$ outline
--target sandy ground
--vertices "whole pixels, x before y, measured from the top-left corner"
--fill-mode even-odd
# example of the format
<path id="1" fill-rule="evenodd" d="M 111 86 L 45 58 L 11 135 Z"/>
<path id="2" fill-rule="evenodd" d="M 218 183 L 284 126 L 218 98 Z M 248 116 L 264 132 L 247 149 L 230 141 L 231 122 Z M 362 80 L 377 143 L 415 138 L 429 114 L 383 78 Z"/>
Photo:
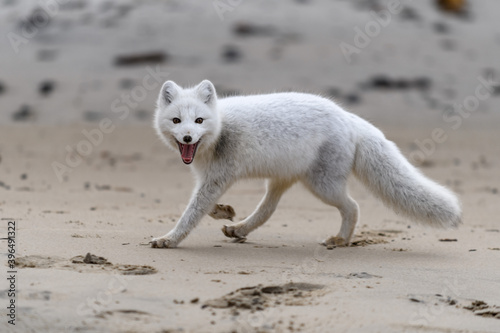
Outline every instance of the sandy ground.
<path id="1" fill-rule="evenodd" d="M 188 200 L 192 187 L 191 173 L 177 155 L 161 145 L 149 127 L 118 127 L 89 157 L 60 184 L 51 168 L 52 161 L 64 161 L 63 142 L 76 142 L 81 139 L 81 127 L 3 127 L 0 133 L 2 156 L 0 167 L 2 178 L 0 210 L 3 217 L 17 221 L 17 256 L 26 259 L 21 264 L 30 266 L 18 270 L 18 320 L 15 332 L 126 332 L 287 332 L 292 331 L 315 332 L 338 331 L 373 332 L 498 332 L 500 320 L 477 315 L 465 308 L 477 300 L 487 302 L 493 314 L 498 313 L 500 304 L 499 259 L 499 157 L 498 134 L 483 130 L 465 129 L 445 142 L 427 162 L 423 171 L 429 176 L 453 188 L 463 198 L 464 224 L 459 230 L 447 231 L 419 227 L 402 220 L 386 209 L 357 182 L 351 184 L 352 196 L 360 203 L 362 219 L 356 231 L 358 246 L 328 250 L 317 244 L 320 240 L 337 232 L 341 222 L 336 210 L 321 203 L 299 185 L 285 195 L 277 211 L 268 223 L 250 235 L 246 243 L 232 244 L 221 232 L 222 221 L 205 218 L 197 229 L 176 249 L 152 249 L 147 244 L 151 237 L 160 235 L 172 228 Z M 238 220 L 251 212 L 264 192 L 262 180 L 237 183 L 220 201 L 235 207 Z M 322 285 L 320 290 L 296 290 L 275 294 L 252 290 L 249 297 L 236 292 L 232 301 L 216 300 L 242 287 L 283 285 L 290 282 Z M 423 129 L 406 131 L 395 129 L 386 133 L 408 154 L 413 138 L 423 134 Z M 89 253 L 106 258 L 112 265 L 72 264 L 71 258 Z M 0 300 L 8 302 L 5 292 Z M 439 239 L 457 239 L 447 243 Z M 151 266 L 145 268 L 119 265 Z M 225 307 L 214 308 L 206 304 Z"/>
<path id="2" fill-rule="evenodd" d="M 71 1 L 34 30 L 25 30 L 41 2 L 4 0 L 0 4 L 0 238 L 7 236 L 9 221 L 16 221 L 16 255 L 18 259 L 16 283 L 16 326 L 9 325 L 5 315 L 10 301 L 7 266 L 3 266 L 0 286 L 1 332 L 499 332 L 500 282 L 500 111 L 498 0 L 473 0 L 466 16 L 444 15 L 429 1 L 402 1 L 404 9 L 350 59 L 342 54 L 341 43 L 356 45 L 357 31 L 376 21 L 371 11 L 387 10 L 388 0 L 241 1 L 219 16 L 212 1 Z M 182 85 L 195 84 L 208 77 L 221 95 L 294 90 L 328 95 L 353 112 L 371 121 L 402 149 L 425 174 L 457 192 L 464 205 L 464 225 L 452 231 L 423 228 L 397 217 L 353 179 L 349 188 L 361 208 L 361 221 L 356 230 L 355 247 L 326 250 L 318 241 L 337 233 L 341 221 L 337 210 L 318 201 L 298 184 L 284 196 L 273 218 L 241 244 L 231 243 L 220 230 L 224 222 L 207 217 L 178 249 L 151 249 L 148 240 L 170 231 L 187 204 L 193 184 L 189 168 L 183 165 L 178 155 L 161 145 L 150 125 L 160 82 L 170 78 Z M 236 208 L 236 221 L 250 214 L 265 192 L 262 179 L 238 182 L 220 201 Z M 81 160 L 70 151 L 87 139 L 82 131 L 95 131 L 106 117 L 114 128 Z M 162 53 L 163 58 L 134 65 L 116 65 L 120 57 L 148 55 Z M 67 159 L 75 163 L 59 178 L 52 167 L 54 162 L 67 165 Z M 434 129 L 443 129 L 446 140 L 430 143 Z M 3 261 L 7 261 L 8 241 L 0 240 Z M 23 39 L 16 49 L 11 42 L 12 33 Z M 456 105 L 468 105 L 469 111 L 460 115 Z M 418 143 L 427 142 L 427 154 Z"/>

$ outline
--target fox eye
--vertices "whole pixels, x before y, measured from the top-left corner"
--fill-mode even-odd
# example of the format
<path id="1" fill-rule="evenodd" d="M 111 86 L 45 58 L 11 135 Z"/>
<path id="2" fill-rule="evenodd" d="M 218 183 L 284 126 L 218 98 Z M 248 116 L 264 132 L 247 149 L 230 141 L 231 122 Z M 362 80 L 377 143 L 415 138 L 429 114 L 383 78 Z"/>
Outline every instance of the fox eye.
<path id="1" fill-rule="evenodd" d="M 174 124 L 177 124 L 181 122 L 182 121 L 178 118 L 173 118 L 172 120 Z"/>
<path id="2" fill-rule="evenodd" d="M 202 118 L 197 118 L 195 121 L 195 123 L 199 124 L 203 123 L 204 119 Z"/>

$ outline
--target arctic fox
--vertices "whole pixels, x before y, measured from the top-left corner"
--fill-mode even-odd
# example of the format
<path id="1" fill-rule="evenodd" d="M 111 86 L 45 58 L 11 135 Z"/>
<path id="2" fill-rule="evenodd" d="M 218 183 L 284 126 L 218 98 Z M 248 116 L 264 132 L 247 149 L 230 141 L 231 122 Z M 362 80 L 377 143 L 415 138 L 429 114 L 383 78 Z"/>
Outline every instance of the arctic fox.
<path id="1" fill-rule="evenodd" d="M 440 227 L 457 227 L 461 222 L 461 208 L 459 200 L 451 191 L 425 177 L 405 159 L 393 142 L 387 140 L 381 131 L 360 117 L 345 111 L 331 100 L 314 95 L 301 93 L 278 93 L 248 96 L 238 96 L 218 99 L 213 85 L 208 79 L 194 87 L 185 90 L 170 80 L 164 83 L 160 92 L 153 125 L 164 143 L 171 148 L 179 151 L 183 162 L 191 165 L 196 177 L 196 185 L 188 206 L 174 228 L 165 235 L 151 240 L 152 247 L 169 248 L 177 246 L 201 220 L 204 215 L 213 212 L 218 199 L 236 180 L 249 177 L 267 178 L 267 192 L 253 213 L 240 222 L 223 226 L 222 231 L 227 237 L 243 239 L 252 231 L 265 223 L 273 213 L 283 193 L 298 181 L 302 182 L 314 195 L 327 204 L 337 207 L 341 214 L 342 222 L 339 234 L 326 239 L 323 244 L 329 246 L 348 246 L 359 218 L 358 204 L 349 196 L 346 186 L 347 179 L 351 172 L 386 205 L 398 213 L 418 222 Z"/>

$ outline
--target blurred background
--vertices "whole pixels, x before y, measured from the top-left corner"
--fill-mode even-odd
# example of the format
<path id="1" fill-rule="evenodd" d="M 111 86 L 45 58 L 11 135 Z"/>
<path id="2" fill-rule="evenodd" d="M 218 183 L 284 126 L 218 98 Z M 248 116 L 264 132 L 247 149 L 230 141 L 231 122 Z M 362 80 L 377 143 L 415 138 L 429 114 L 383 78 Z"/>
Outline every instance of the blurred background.
<path id="1" fill-rule="evenodd" d="M 500 2 L 492 0 L 418 0 L 270 0 L 262 1 L 228 0 L 195 1 L 189 0 L 139 1 L 97 0 L 0 0 L 0 19 L 0 124 L 22 123 L 59 125 L 79 123 L 94 123 L 109 117 L 116 125 L 132 123 L 150 124 L 161 82 L 170 79 L 181 85 L 193 85 L 207 78 L 214 83 L 220 96 L 294 90 L 316 93 L 332 98 L 350 110 L 374 122 L 379 126 L 409 126 L 434 124 L 444 128 L 458 124 L 459 119 L 446 121 L 442 117 L 458 112 L 454 104 L 463 104 L 468 96 L 473 96 L 482 79 L 494 82 L 498 78 L 500 49 Z M 500 112 L 500 85 L 492 83 L 487 87 L 489 95 L 477 104 L 471 100 L 471 117 L 459 115 L 464 121 L 458 126 L 497 126 Z"/>

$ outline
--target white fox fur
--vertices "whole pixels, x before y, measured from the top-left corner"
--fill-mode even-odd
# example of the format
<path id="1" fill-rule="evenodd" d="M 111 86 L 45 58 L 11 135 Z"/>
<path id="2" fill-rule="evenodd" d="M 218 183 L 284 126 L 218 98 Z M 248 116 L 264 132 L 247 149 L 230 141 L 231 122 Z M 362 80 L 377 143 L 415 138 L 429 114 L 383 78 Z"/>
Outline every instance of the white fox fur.
<path id="1" fill-rule="evenodd" d="M 299 93 L 277 93 L 264 95 L 240 96 L 218 99 L 213 84 L 206 80 L 193 88 L 183 89 L 171 81 L 165 82 L 160 93 L 154 121 L 154 126 L 161 139 L 171 148 L 181 152 L 182 159 L 186 164 L 190 163 L 196 177 L 196 186 L 189 204 L 176 226 L 167 234 L 152 240 L 152 247 L 174 247 L 185 238 L 206 214 L 212 211 L 219 198 L 236 180 L 251 177 L 267 178 L 267 192 L 255 211 L 243 221 L 222 227 L 225 236 L 243 239 L 252 231 L 267 221 L 274 211 L 282 194 L 295 182 L 300 181 L 316 196 L 324 202 L 339 208 L 342 218 L 342 224 L 338 235 L 325 240 L 324 245 L 348 246 L 359 216 L 358 205 L 349 195 L 346 186 L 347 178 L 352 172 L 385 204 L 398 213 L 418 222 L 440 227 L 456 227 L 461 221 L 461 207 L 458 199 L 451 191 L 425 177 L 403 157 L 395 144 L 385 138 L 382 132 L 366 121 L 355 115 L 345 111 L 332 101 L 315 95 Z"/>

